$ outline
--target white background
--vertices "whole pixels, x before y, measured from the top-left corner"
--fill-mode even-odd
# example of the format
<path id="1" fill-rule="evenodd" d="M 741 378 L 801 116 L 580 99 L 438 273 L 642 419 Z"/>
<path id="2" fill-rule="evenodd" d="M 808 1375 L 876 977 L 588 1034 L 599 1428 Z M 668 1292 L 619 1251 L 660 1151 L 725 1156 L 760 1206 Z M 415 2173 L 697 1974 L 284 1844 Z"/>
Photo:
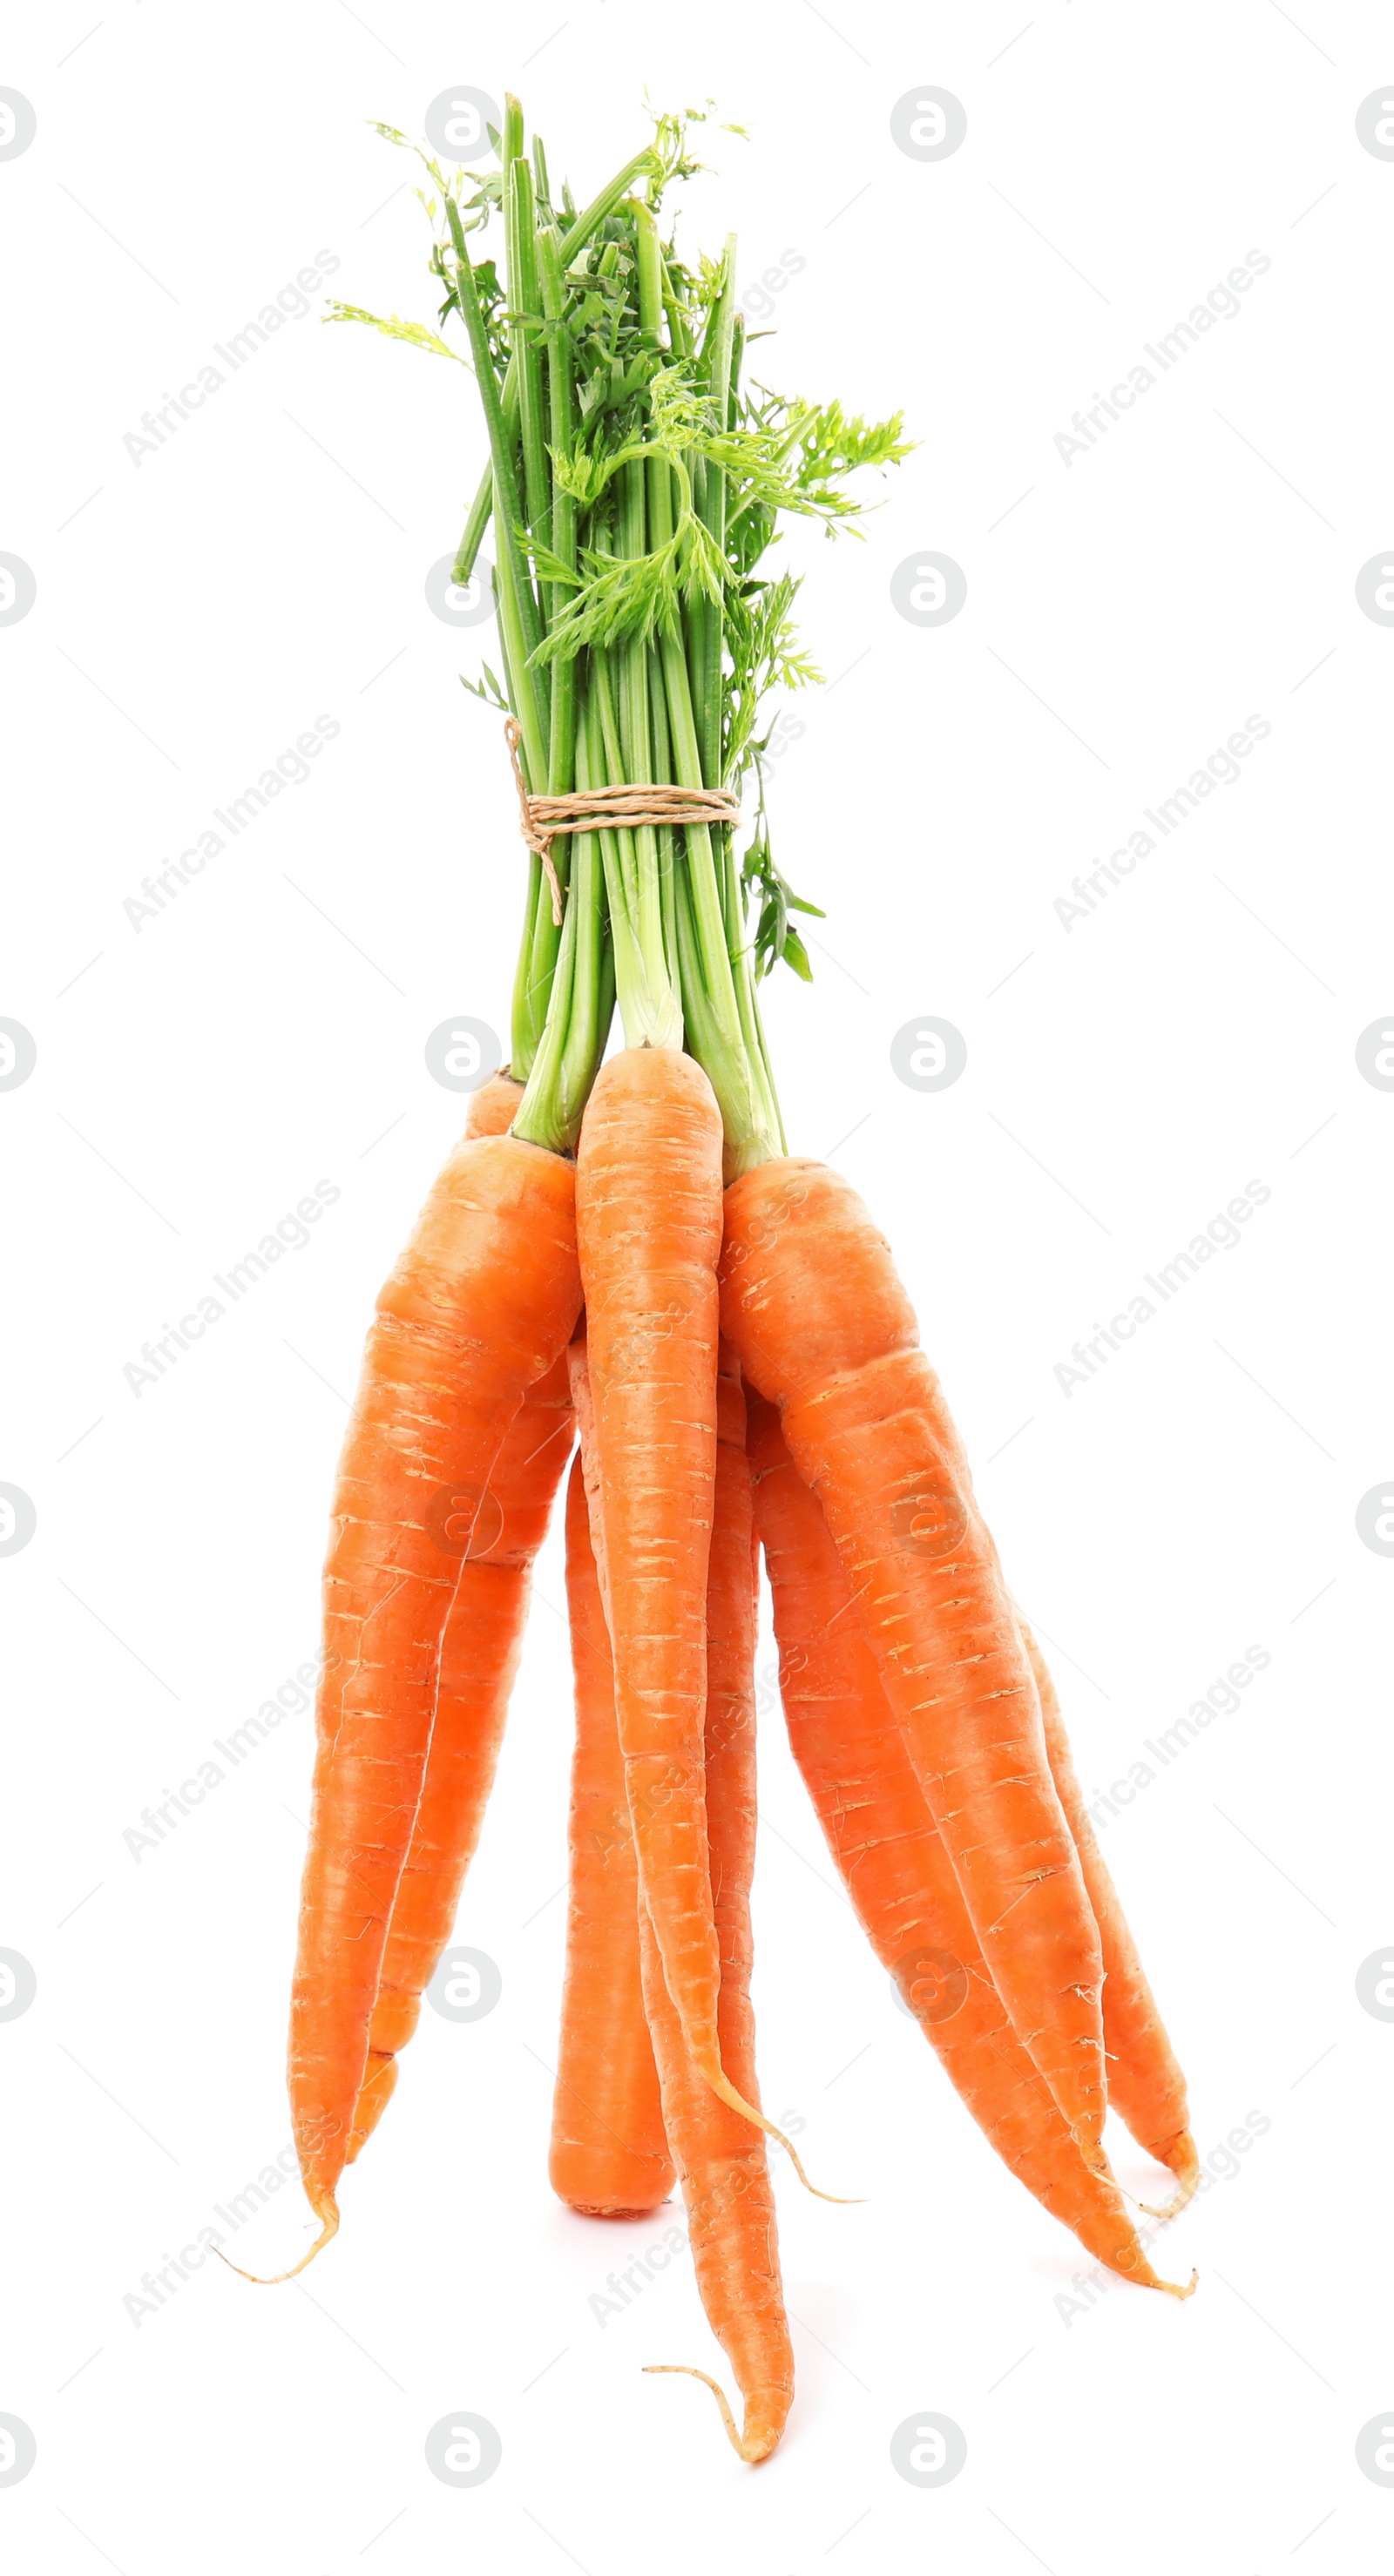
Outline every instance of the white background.
<path id="1" fill-rule="evenodd" d="M 9 246 L 4 547 L 33 566 L 38 604 L 1 636 L 10 850 L 2 1010 L 34 1032 L 38 1069 L 0 1102 L 9 1244 L 3 1478 L 33 1496 L 38 1534 L 1 1567 L 11 1668 L 1 1941 L 34 1964 L 37 2000 L 4 2026 L 7 2253 L 0 2406 L 33 2427 L 38 2463 L 0 2502 L 22 2570 L 584 2571 L 1047 2570 L 1365 2571 L 1389 2565 L 1394 2499 L 1356 2466 L 1357 2431 L 1391 2404 L 1387 2154 L 1393 2030 L 1359 2007 L 1355 1971 L 1390 1934 L 1385 1653 L 1392 1566 L 1356 1536 L 1356 1504 L 1394 1465 L 1388 1377 L 1388 1097 L 1357 1072 L 1356 1037 L 1389 1005 L 1388 632 L 1356 606 L 1356 574 L 1390 539 L 1389 166 L 1359 146 L 1356 108 L 1394 69 L 1383 8 L 1242 0 L 1120 11 L 1091 0 L 896 7 L 486 8 L 248 0 L 236 12 L 67 0 L 9 13 L 0 78 L 34 102 L 38 139 L 0 172 Z M 756 1940 L 765 2091 L 844 2210 L 779 2185 L 799 2392 L 778 2457 L 744 2470 L 696 2383 L 640 2376 L 651 2359 L 722 2368 L 683 2260 L 602 2326 L 588 2302 L 659 2229 L 603 2230 L 553 2202 L 544 2170 L 561 1956 L 569 1694 L 558 1549 L 548 1544 L 498 1788 L 457 1934 L 500 1963 L 503 2001 L 463 2029 L 427 2011 L 385 2126 L 346 2185 L 340 2239 L 298 2285 L 258 2291 L 211 2262 L 135 2324 L 124 2299 L 288 2143 L 282 2041 L 312 1741 L 293 1717 L 139 1862 L 124 1832 L 314 1652 L 326 1498 L 370 1301 L 463 1114 L 423 1064 L 426 1034 L 462 1010 L 504 1030 L 523 867 L 498 724 L 458 688 L 480 642 L 431 616 L 422 582 L 455 541 L 483 448 L 466 375 L 362 332 L 294 320 L 138 466 L 122 440 L 323 247 L 349 301 L 434 319 L 414 175 L 365 120 L 420 130 L 427 101 L 455 82 L 514 88 L 583 198 L 646 137 L 644 106 L 716 102 L 752 139 L 714 132 L 681 223 L 689 246 L 740 231 L 742 276 L 801 253 L 754 371 L 874 413 L 902 405 L 919 444 L 857 543 L 799 539 L 805 633 L 834 690 L 807 692 L 776 786 L 777 853 L 826 911 L 811 992 L 782 977 L 768 1004 L 793 1145 L 835 1159 L 892 1232 L 1016 1590 L 1050 1640 L 1087 1790 L 1116 1776 L 1252 1643 L 1270 1667 L 1108 1830 L 1105 1844 L 1188 2075 L 1203 2154 L 1253 2110 L 1272 2126 L 1158 2248 L 1201 2291 L 1185 2308 L 1123 2287 L 1066 2317 L 1078 2249 L 993 2160 L 859 1937 L 770 1711 L 764 1734 Z M 139 1397 L 122 1368 L 322 1177 L 342 1192 L 312 1235 Z M 342 726 L 313 769 L 139 932 L 122 904 L 323 711 Z M 1053 1369 L 1252 1178 L 1272 1192 L 1242 1237 L 1068 1397 Z M 1068 932 L 1052 906 L 1252 713 L 1272 727 L 1243 770 Z M 1254 248 L 1270 269 L 1131 412 L 1067 467 L 1053 439 Z M 467 2493 L 430 2475 L 425 2432 L 460 2407 L 498 2426 L 502 2467 Z M 891 1072 L 892 1035 L 927 1012 L 964 1031 L 964 1078 L 924 1097 Z M 964 2428 L 966 2469 L 927 2493 L 892 2469 L 892 2430 L 928 2407 Z M 964 101 L 968 139 L 939 165 L 895 147 L 891 108 L 927 81 Z M 927 547 L 964 567 L 964 612 L 924 631 L 891 607 L 892 571 Z M 291 2184 L 237 2235 L 238 2259 L 271 2271 L 304 2248 L 307 2213 Z M 1118 2133 L 1119 2176 L 1142 2194 L 1158 2179 Z"/>

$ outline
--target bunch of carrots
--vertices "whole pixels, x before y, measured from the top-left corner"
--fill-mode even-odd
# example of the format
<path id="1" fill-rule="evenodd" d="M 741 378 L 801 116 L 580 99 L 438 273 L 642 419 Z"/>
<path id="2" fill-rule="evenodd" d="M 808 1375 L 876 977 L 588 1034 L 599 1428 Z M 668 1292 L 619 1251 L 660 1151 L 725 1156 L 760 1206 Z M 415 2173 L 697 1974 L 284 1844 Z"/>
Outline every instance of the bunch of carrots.
<path id="1" fill-rule="evenodd" d="M 741 2428 L 713 2380 L 730 2439 L 748 2462 L 774 2450 L 794 2389 L 749 1993 L 756 1792 L 753 1666 L 761 1550 L 772 1594 L 791 1748 L 863 1928 L 986 2137 L 1035 2197 L 1113 2271 L 1160 2290 L 1102 2146 L 1109 2103 L 1188 2198 L 1198 2178 L 1182 2079 L 1083 1805 L 1049 1673 L 1006 1584 L 961 1445 L 885 1241 L 837 1172 L 786 1152 L 757 989 L 777 961 L 809 971 L 764 820 L 738 863 L 734 800 L 762 767 L 767 692 L 813 677 L 790 628 L 795 582 L 761 568 L 783 514 L 851 520 L 850 477 L 907 453 L 899 418 L 878 424 L 770 392 L 749 377 L 733 251 L 691 267 L 659 225 L 665 188 L 691 170 L 687 120 L 658 119 L 653 139 L 587 207 L 551 195 L 545 154 L 510 97 L 490 173 L 468 177 L 425 158 L 441 329 L 337 309 L 473 368 L 490 450 L 454 570 L 466 582 L 491 520 L 502 681 L 486 667 L 478 692 L 507 712 L 531 853 L 508 1071 L 488 1080 L 378 1301 L 332 1503 L 314 1798 L 291 2015 L 290 2086 L 303 2182 L 325 2243 L 338 2228 L 338 2185 L 386 2110 L 481 1829 L 526 1619 L 530 1572 L 567 1465 L 566 1556 L 576 1703 L 568 1953 L 549 2172 L 563 2201 L 598 2218 L 650 2211 L 681 2179 L 699 2290 L 744 2402 Z M 500 216 L 503 268 L 474 240 Z M 624 1045 L 606 1054 L 616 1000 Z"/>

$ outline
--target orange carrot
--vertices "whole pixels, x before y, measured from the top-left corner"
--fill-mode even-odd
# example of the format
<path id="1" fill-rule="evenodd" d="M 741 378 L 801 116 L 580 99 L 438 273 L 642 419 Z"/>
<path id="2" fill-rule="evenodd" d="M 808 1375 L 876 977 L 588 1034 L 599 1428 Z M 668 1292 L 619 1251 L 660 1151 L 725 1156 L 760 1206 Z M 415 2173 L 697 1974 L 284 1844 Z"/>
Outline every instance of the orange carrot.
<path id="1" fill-rule="evenodd" d="M 570 1893 L 565 1980 L 549 2171 L 557 2195 L 586 2216 L 627 2217 L 650 2210 L 667 2198 L 674 2184 L 641 1985 L 637 1868 L 616 1725 L 610 1642 L 589 1525 L 582 1461 L 578 1453 L 569 1482 L 566 1519 L 567 1579 L 576 1703 L 576 1741 L 570 1807 Z"/>
<path id="2" fill-rule="evenodd" d="M 703 2372 L 693 2372 L 716 2393 L 729 2437 L 742 2458 L 754 2464 L 770 2455 L 780 2438 L 792 2400 L 795 2371 L 779 2271 L 774 2200 L 764 2140 L 704 2082 L 667 1987 L 655 1931 L 646 1916 L 641 1927 L 645 1995 L 659 2072 L 667 2135 L 683 2186 L 698 2287 L 709 2322 L 728 2357 L 744 2400 L 744 2427 L 738 2433 L 724 2391 Z M 749 1894 L 756 1834 L 755 1712 L 753 1682 L 755 1611 L 751 1572 L 752 1494 L 744 1446 L 745 1407 L 734 1365 L 723 1349 L 713 1525 L 707 1598 L 708 1670 L 705 1740 L 710 1887 L 720 1949 L 719 2037 L 722 2061 L 748 2099 L 758 2101 L 750 1988 L 752 1957 Z"/>
<path id="3" fill-rule="evenodd" d="M 322 2227 L 311 2254 L 337 2230 L 336 2184 L 346 2161 L 391 1912 L 418 1805 L 434 1713 L 441 1639 L 461 1567 L 455 1529 L 484 1496 L 499 1449 L 526 1391 L 561 1357 L 580 1306 L 572 1165 L 512 1136 L 465 1140 L 447 1160 L 402 1257 L 382 1290 L 337 1476 L 325 1577 L 325 1655 L 317 1708 L 318 1749 L 292 2003 L 289 2072 L 294 2131 L 306 2193 Z"/>
<path id="4" fill-rule="evenodd" d="M 1185 2080 L 1159 2013 L 1079 1787 L 1056 1691 L 1035 1637 L 1018 1608 L 1016 1616 L 1037 1684 L 1052 1772 L 1073 1833 L 1101 1937 L 1105 1971 L 1103 2018 L 1109 2097 L 1140 2146 L 1174 2173 L 1180 2187 L 1164 2214 L 1170 2218 L 1186 2205 L 1198 2185 L 1201 2164 L 1190 2132 Z"/>
<path id="5" fill-rule="evenodd" d="M 716 1441 L 717 1262 L 721 1243 L 722 1119 L 710 1084 L 694 1060 L 670 1046 L 631 1046 L 603 1065 L 582 1128 L 577 1167 L 577 1226 L 585 1299 L 601 1514 L 598 1548 L 607 1563 L 618 1725 L 642 1892 L 687 2045 L 704 2078 L 726 2103 L 763 2127 L 768 2125 L 722 2070 L 718 2032 L 719 1956 L 707 1862 L 703 1741 L 706 1690 L 706 1596 Z"/>
<path id="6" fill-rule="evenodd" d="M 886 1246 L 851 1187 L 824 1165 L 788 1159 L 764 1164 L 736 1179 L 726 1193 L 721 1317 L 748 1379 L 780 1409 L 785 1437 L 801 1477 L 819 1496 L 915 1771 L 951 1858 L 980 1944 L 1014 2028 L 1057 2101 L 1087 2162 L 1102 2167 L 1106 2097 L 1100 1993 L 1103 1975 L 1100 1941 L 1075 1847 L 1049 1771 L 1036 1692 L 989 1534 L 977 1510 L 961 1449 Z"/>
<path id="7" fill-rule="evenodd" d="M 499 1452 L 483 1502 L 460 1538 L 467 1546 L 442 1641 L 434 1723 L 408 1854 L 398 1883 L 369 2030 L 369 2052 L 346 2161 L 354 2162 L 396 2088 L 399 2054 L 417 2028 L 423 1995 L 451 1935 L 464 1879 L 478 1842 L 523 1641 L 534 1564 L 575 1433 L 565 1354 L 526 1394 Z"/>
<path id="8" fill-rule="evenodd" d="M 470 1136 L 507 1133 L 524 1096 L 525 1085 L 514 1080 L 507 1068 L 496 1071 L 470 1097 L 465 1133 Z"/>
<path id="9" fill-rule="evenodd" d="M 574 1429 L 565 1356 L 527 1393 L 502 1446 L 484 1502 L 466 1532 L 458 1582 L 442 1640 L 435 1718 L 412 1839 L 394 1900 L 370 2031 L 367 2063 L 346 2159 L 354 2162 L 396 2088 L 399 2053 L 416 2029 L 422 1996 L 450 1936 L 463 1881 L 477 1843 L 496 1764 L 526 1621 L 531 1569 L 570 1450 Z M 524 1088 L 500 1071 L 470 1096 L 465 1136 L 504 1134 L 510 1126 Z"/>
<path id="10" fill-rule="evenodd" d="M 773 1407 L 752 1393 L 747 1396 L 756 1517 L 772 1591 L 784 1706 L 791 1747 L 861 1924 L 973 2117 L 1010 2170 L 1098 2260 L 1141 2285 L 1170 2290 L 1148 2263 L 1113 2179 L 1087 2167 L 1048 2088 L 1011 2028 L 968 1916 L 958 1881 L 909 1760 L 820 1504 L 796 1473 Z"/>

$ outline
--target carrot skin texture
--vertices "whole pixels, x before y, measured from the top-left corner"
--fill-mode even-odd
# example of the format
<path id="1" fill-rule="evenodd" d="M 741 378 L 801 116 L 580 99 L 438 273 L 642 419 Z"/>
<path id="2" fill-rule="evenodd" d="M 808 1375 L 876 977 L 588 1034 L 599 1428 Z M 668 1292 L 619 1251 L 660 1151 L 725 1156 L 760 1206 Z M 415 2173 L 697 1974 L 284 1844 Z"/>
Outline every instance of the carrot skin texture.
<path id="1" fill-rule="evenodd" d="M 527 1393 L 503 1442 L 475 1525 L 481 1540 L 496 1539 L 464 1559 L 442 1639 L 434 1725 L 408 1853 L 396 1891 L 370 2027 L 367 2067 L 355 2112 L 348 2161 L 355 2161 L 396 2087 L 400 2053 L 417 2029 L 423 1994 L 451 1937 L 464 1879 L 476 1849 L 495 1772 L 526 1625 L 532 1569 L 571 1450 L 574 1426 L 565 1353 Z"/>
<path id="2" fill-rule="evenodd" d="M 824 1165 L 788 1158 L 744 1174 L 727 1189 L 721 1320 L 749 1381 L 778 1408 L 794 1465 L 821 1502 L 909 1755 L 952 1859 L 980 1945 L 1015 2030 L 1050 2087 L 1086 2159 L 1101 2166 L 1106 2097 L 1101 2005 L 1102 1951 L 1077 1855 L 1049 1769 L 1036 1693 L 989 1533 L 978 1513 L 962 1450 L 885 1243 L 850 1186 Z"/>
<path id="3" fill-rule="evenodd" d="M 368 2060 L 353 2122 L 347 2161 L 354 2162 L 396 2088 L 400 2051 L 416 2030 L 422 1996 L 451 1933 L 463 1880 L 473 1857 L 494 1775 L 527 1615 L 531 1565 L 543 1537 L 574 1432 L 565 1356 L 528 1391 L 501 1448 L 460 1572 L 442 1640 L 435 1718 L 412 1838 L 394 1901 L 370 2028 Z M 506 1134 L 524 1088 L 499 1071 L 469 1097 L 465 1136 Z"/>
<path id="4" fill-rule="evenodd" d="M 752 2464 L 769 2456 L 781 2436 L 793 2398 L 794 2366 L 780 2277 L 774 2199 L 764 2136 L 710 2090 L 687 2044 L 665 1981 L 656 1937 L 647 1916 L 641 1925 L 644 1986 L 669 2142 L 682 2184 L 697 2281 L 706 2316 L 727 2355 L 744 2400 L 744 2430 L 734 2446 Z M 745 1405 L 736 1377 L 724 1373 L 717 1387 L 720 1423 L 708 1592 L 708 1688 L 705 1733 L 710 1884 L 721 1958 L 719 2030 L 722 2061 L 745 2098 L 759 2102 L 750 1993 L 752 1954 L 749 1896 L 756 1836 L 755 1609 L 751 1572 L 752 1495 L 744 1445 Z"/>
<path id="5" fill-rule="evenodd" d="M 324 1585 L 324 1666 L 317 1703 L 318 1747 L 292 2001 L 289 2074 L 295 2138 L 309 2202 L 328 2225 L 363 2077 L 389 1919 L 416 1814 L 434 1717 L 440 1646 L 461 1563 L 437 1538 L 453 1495 L 480 1498 L 523 1395 L 562 1355 L 581 1304 L 571 1165 L 506 1135 L 462 1141 L 434 1184 L 410 1241 L 380 1294 L 336 1481 Z"/>
<path id="6" fill-rule="evenodd" d="M 570 1882 L 566 1966 L 549 2166 L 551 2185 L 561 2199 L 587 2216 L 622 2217 L 654 2209 L 669 2196 L 674 2183 L 642 1990 L 639 1943 L 638 1874 L 615 1717 L 613 1670 L 606 1615 L 591 1539 L 582 1459 L 579 1452 L 572 1466 L 566 1510 L 567 1584 L 576 1702 L 576 1737 L 569 1824 Z"/>
<path id="7" fill-rule="evenodd" d="M 1018 1609 L 1018 1623 L 1036 1682 L 1053 1776 L 1073 1832 L 1094 1914 L 1099 1925 L 1106 1973 L 1103 1998 L 1108 2094 L 1139 2146 L 1172 2171 L 1181 2187 L 1166 2215 L 1174 2215 L 1191 2198 L 1199 2182 L 1199 2159 L 1190 2130 L 1185 2080 L 1154 1999 L 1079 1786 L 1057 1693 L 1034 1635 Z"/>
<path id="8" fill-rule="evenodd" d="M 1088 2168 L 1054 2099 L 1011 2027 L 976 1939 L 952 1865 L 910 1763 L 820 1505 L 796 1473 L 773 1407 L 752 1393 L 747 1396 L 756 1521 L 770 1580 L 789 1740 L 829 1847 L 865 1932 L 974 2119 L 1009 2169 L 1097 2260 L 1141 2286 L 1164 2287 L 1148 2262 L 1112 2178 Z"/>
<path id="9" fill-rule="evenodd" d="M 694 1060 L 664 1046 L 624 1050 L 601 1069 L 586 1112 L 577 1161 L 577 1226 L 585 1299 L 600 1515 L 595 1551 L 606 1567 L 619 1732 L 642 1891 L 689 2046 L 710 2082 L 722 2085 L 718 2033 L 719 1959 L 707 1863 L 703 1741 L 706 1689 L 706 1598 L 716 1439 L 717 1264 L 721 1239 L 722 1120 L 710 1084 Z"/>

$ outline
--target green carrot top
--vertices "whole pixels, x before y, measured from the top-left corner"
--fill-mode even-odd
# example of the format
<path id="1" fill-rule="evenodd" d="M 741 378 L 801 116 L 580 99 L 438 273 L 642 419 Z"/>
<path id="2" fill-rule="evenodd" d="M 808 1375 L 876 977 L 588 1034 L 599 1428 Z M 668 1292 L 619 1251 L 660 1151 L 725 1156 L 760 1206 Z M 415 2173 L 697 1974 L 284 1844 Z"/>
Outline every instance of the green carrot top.
<path id="1" fill-rule="evenodd" d="M 653 139 L 579 212 L 566 187 L 555 205 L 540 140 L 525 155 L 522 109 L 509 98 L 502 133 L 489 130 L 499 167 L 483 174 L 449 170 L 421 151 L 430 187 L 417 190 L 434 227 L 431 267 L 443 291 L 438 331 L 337 304 L 330 312 L 454 359 L 445 330 L 455 316 L 478 387 L 490 453 L 455 559 L 455 579 L 468 580 L 491 519 L 501 672 L 464 685 L 514 717 L 527 793 L 558 799 L 656 783 L 738 797 L 748 777 L 757 782 L 756 833 L 738 865 L 730 820 L 602 819 L 550 842 L 561 922 L 541 852 L 532 850 L 512 1020 L 512 1073 L 527 1084 L 515 1131 L 561 1151 L 574 1145 L 617 996 L 626 1044 L 686 1045 L 709 1074 L 722 1109 L 731 1175 L 784 1150 L 758 1004 L 757 983 L 782 959 L 807 979 L 811 968 L 790 914 L 818 910 L 794 894 L 772 857 L 764 796 L 773 692 L 819 679 L 792 627 L 798 579 L 764 565 L 784 514 L 817 519 L 830 531 L 854 521 L 862 505 L 845 487 L 857 468 L 895 463 L 908 452 L 900 415 L 877 424 L 749 382 L 732 236 L 719 258 L 688 266 L 661 227 L 665 191 L 693 171 L 686 117 L 657 117 Z M 474 238 L 502 218 L 502 265 Z"/>

